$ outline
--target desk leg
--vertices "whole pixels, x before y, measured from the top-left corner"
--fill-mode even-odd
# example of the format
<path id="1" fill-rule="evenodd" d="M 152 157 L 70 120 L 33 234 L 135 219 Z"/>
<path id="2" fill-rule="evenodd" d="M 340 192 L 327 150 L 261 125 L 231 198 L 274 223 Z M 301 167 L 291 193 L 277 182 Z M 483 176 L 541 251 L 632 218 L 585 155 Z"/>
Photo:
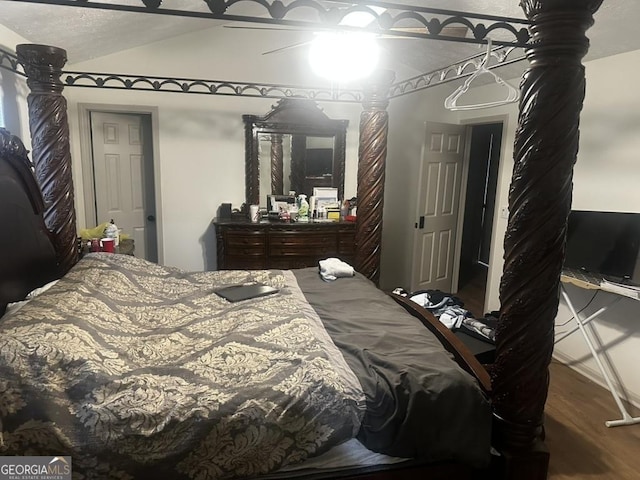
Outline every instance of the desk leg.
<path id="1" fill-rule="evenodd" d="M 585 320 L 581 319 L 579 315 L 576 311 L 563 285 L 561 285 L 561 293 L 577 324 L 577 328 L 581 331 L 586 343 L 604 378 L 609 390 L 615 401 L 620 411 L 623 418 L 619 420 L 608 421 L 604 422 L 607 427 L 611 427 L 636 424 L 640 423 L 640 417 L 631 417 L 627 411 L 611 381 L 609 375 L 600 359 L 598 354 L 585 328 L 585 324 L 594 319 L 621 298 L 617 298 L 610 304 L 600 309 Z M 562 338 L 566 338 L 566 334 Z"/>

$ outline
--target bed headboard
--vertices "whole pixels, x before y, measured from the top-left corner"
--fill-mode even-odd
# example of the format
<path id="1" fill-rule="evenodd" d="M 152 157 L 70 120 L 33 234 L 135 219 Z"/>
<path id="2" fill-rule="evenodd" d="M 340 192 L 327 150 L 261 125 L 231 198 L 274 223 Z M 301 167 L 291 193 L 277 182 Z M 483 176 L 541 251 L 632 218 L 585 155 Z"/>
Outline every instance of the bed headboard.
<path id="1" fill-rule="evenodd" d="M 4 313 L 7 303 L 24 299 L 25 295 L 35 288 L 58 277 L 58 267 L 51 234 L 45 225 L 43 217 L 44 205 L 43 199 L 33 174 L 32 165 L 28 157 L 28 153 L 21 140 L 5 129 L 0 127 L 0 308 L 0 316 Z"/>

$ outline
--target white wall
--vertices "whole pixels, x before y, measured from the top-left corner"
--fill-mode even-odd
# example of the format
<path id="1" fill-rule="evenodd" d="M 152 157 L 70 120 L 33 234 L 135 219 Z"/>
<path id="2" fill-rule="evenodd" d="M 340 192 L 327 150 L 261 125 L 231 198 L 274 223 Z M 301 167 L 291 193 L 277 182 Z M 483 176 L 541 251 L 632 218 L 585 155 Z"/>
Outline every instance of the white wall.
<path id="1" fill-rule="evenodd" d="M 67 87 L 64 93 L 68 100 L 72 155 L 75 178 L 82 178 L 80 155 L 78 104 L 158 106 L 159 153 L 156 184 L 158 188 L 158 224 L 162 238 L 160 257 L 165 264 L 191 270 L 200 270 L 215 266 L 215 240 L 210 223 L 222 202 L 230 202 L 238 208 L 245 200 L 244 167 L 244 130 L 241 114 L 266 114 L 278 100 L 272 99 L 170 93 L 126 91 Z M 182 77 L 237 81 L 269 81 L 269 69 L 263 70 L 258 77 L 251 69 L 252 59 L 241 62 L 237 61 L 237 51 L 231 47 L 222 57 L 212 58 L 207 47 L 209 32 L 205 30 L 71 66 L 68 69 L 84 71 L 174 75 Z M 328 117 L 349 120 L 347 139 L 345 193 L 347 197 L 356 196 L 358 126 L 362 106 L 319 102 Z M 84 200 L 81 182 L 76 181 L 76 198 L 79 227 L 83 227 L 85 219 Z M 275 57 L 269 61 L 269 68 L 284 68 Z"/>
<path id="2" fill-rule="evenodd" d="M 640 136 L 637 131 L 640 124 L 640 96 L 634 82 L 640 73 L 640 50 L 590 62 L 586 64 L 587 94 L 581 118 L 580 149 L 574 173 L 573 208 L 633 212 L 640 212 Z M 389 161 L 387 167 L 387 182 L 416 183 L 424 121 L 429 120 L 453 123 L 479 123 L 500 119 L 505 122 L 502 144 L 490 264 L 485 311 L 499 308 L 499 283 L 503 266 L 503 243 L 506 221 L 499 214 L 502 207 L 506 206 L 513 165 L 513 147 L 517 122 L 517 105 L 473 111 L 446 112 L 443 107 L 444 98 L 456 88 L 451 83 L 392 101 L 390 121 L 392 136 L 389 141 Z M 635 372 L 640 356 L 640 303 L 624 298 L 601 319 L 594 322 L 595 335 L 606 348 L 606 354 L 615 366 L 615 378 L 628 399 L 640 405 L 640 377 Z M 577 333 L 556 345 L 554 355 L 600 383 L 602 379 L 581 335 Z M 395 251 L 383 248 L 382 283 L 388 286 L 404 286 L 398 283 L 409 266 L 411 238 L 404 238 L 406 248 Z M 401 199 L 385 198 L 384 236 L 397 245 L 399 240 L 390 229 L 402 221 L 414 222 L 416 205 L 407 204 Z M 481 102 L 492 97 L 495 86 L 486 86 L 470 90 L 467 103 Z M 568 287 L 577 307 L 582 308 L 591 298 L 591 293 Z M 583 313 L 590 314 L 613 298 L 611 294 L 601 292 Z M 557 324 L 563 323 L 572 316 L 561 301 Z M 404 205 L 410 213 L 404 217 L 398 213 Z M 617 418 L 616 409 L 612 406 L 611 419 Z"/>
<path id="3" fill-rule="evenodd" d="M 27 101 L 28 89 L 25 78 L 14 73 L 4 69 L 0 69 L 0 127 L 4 127 L 14 135 L 20 137 L 27 148 L 30 149 L 29 123 Z M 15 53 L 15 45 L 22 43 L 28 43 L 25 39 L 0 24 L 0 46 L 5 50 Z"/>

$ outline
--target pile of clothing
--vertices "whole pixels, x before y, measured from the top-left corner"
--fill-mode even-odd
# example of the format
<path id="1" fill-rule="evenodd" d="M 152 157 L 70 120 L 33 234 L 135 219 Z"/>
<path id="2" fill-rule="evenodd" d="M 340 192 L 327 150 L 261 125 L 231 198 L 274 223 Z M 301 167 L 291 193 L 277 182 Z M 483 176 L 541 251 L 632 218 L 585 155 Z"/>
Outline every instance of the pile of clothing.
<path id="1" fill-rule="evenodd" d="M 463 308 L 465 304 L 459 299 L 449 294 L 436 290 L 426 290 L 413 293 L 409 298 L 433 313 L 436 318 L 448 328 L 453 330 L 459 328 L 466 317 L 471 316 L 470 312 Z"/>
<path id="2" fill-rule="evenodd" d="M 446 293 L 439 290 L 423 290 L 411 293 L 410 294 L 400 288 L 393 291 L 396 293 L 406 297 L 428 310 L 444 325 L 453 331 L 461 329 L 466 333 L 479 339 L 493 343 L 495 342 L 495 331 L 499 316 L 499 312 L 492 312 L 488 313 L 481 319 L 474 318 L 472 314 L 464 308 L 464 302 L 450 293 Z"/>
<path id="3" fill-rule="evenodd" d="M 463 322 L 463 327 L 466 329 L 467 333 L 478 335 L 484 340 L 489 340 L 493 343 L 495 343 L 495 331 L 499 317 L 499 312 L 495 312 L 486 313 L 482 319 L 476 319 L 472 317 L 466 318 Z"/>

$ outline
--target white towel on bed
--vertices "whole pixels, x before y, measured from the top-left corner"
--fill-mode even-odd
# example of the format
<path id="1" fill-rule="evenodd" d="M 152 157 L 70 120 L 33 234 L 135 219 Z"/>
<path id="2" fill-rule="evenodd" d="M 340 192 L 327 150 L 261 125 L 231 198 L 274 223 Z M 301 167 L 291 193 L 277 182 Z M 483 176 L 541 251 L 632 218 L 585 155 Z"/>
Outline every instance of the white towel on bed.
<path id="1" fill-rule="evenodd" d="M 319 261 L 320 274 L 323 280 L 328 281 L 332 281 L 342 277 L 349 277 L 354 275 L 354 268 L 347 263 L 337 258 L 332 258 L 334 257 Z"/>

